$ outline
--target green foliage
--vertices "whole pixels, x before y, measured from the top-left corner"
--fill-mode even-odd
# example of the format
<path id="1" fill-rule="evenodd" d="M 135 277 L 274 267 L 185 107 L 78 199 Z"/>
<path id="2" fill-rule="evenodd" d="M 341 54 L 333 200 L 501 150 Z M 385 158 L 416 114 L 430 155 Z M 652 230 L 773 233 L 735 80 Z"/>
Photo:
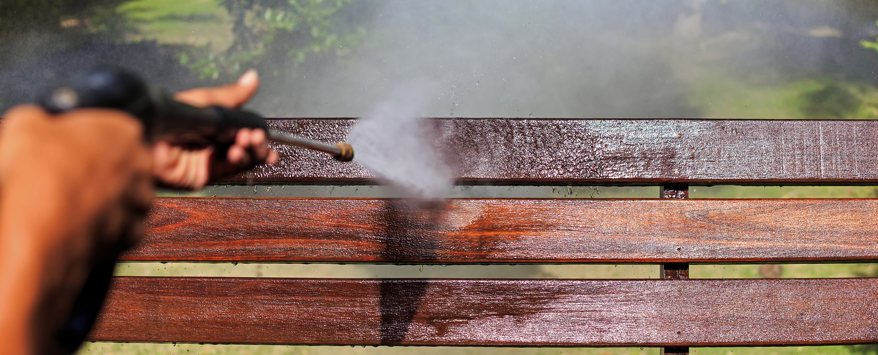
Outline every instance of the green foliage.
<path id="1" fill-rule="evenodd" d="M 117 24 L 117 19 L 112 15 L 115 11 L 115 7 L 126 0 L 1 0 L 0 5 L 0 41 L 17 31 L 32 31 L 49 32 L 56 31 L 63 27 L 62 20 L 74 20 L 65 26 L 86 28 L 92 31 L 106 30 Z"/>
<path id="2" fill-rule="evenodd" d="M 875 40 L 877 41 L 872 41 L 862 40 L 860 43 L 862 47 L 878 51 L 878 39 Z M 878 25 L 878 21 L 876 21 L 876 25 Z"/>
<path id="3" fill-rule="evenodd" d="M 259 70 L 265 88 L 297 76 L 299 71 L 314 64 L 336 61 L 350 56 L 365 36 L 365 30 L 357 23 L 370 19 L 375 4 L 345 0 L 0 0 L 0 48 L 0 65 L 9 68 L 27 64 L 28 59 L 75 48 L 83 44 L 115 42 L 125 48 L 125 43 L 145 42 L 160 51 L 163 58 L 177 58 L 182 65 L 190 69 L 191 76 L 180 80 L 191 83 L 197 77 L 200 85 L 214 85 L 235 80 L 243 71 L 252 68 Z"/>
<path id="4" fill-rule="evenodd" d="M 340 57 L 349 54 L 364 32 L 361 28 L 349 29 L 339 18 L 339 13 L 352 0 L 224 0 L 219 3 L 226 8 L 234 23 L 233 29 L 234 43 L 223 53 L 211 53 L 208 48 L 194 48 L 181 57 L 181 62 L 193 69 L 202 79 L 225 80 L 230 77 L 235 77 L 247 68 L 260 66 L 263 61 L 271 61 L 276 68 L 279 61 L 293 68 L 311 57 L 318 56 Z"/>
<path id="5" fill-rule="evenodd" d="M 225 8 L 219 6 L 217 1 L 213 0 L 132 0 L 116 8 L 131 28 L 126 34 L 126 41 L 154 40 L 161 44 L 199 46 L 210 45 L 213 52 L 227 49 L 231 44 L 233 40 L 231 33 L 232 22 Z"/>

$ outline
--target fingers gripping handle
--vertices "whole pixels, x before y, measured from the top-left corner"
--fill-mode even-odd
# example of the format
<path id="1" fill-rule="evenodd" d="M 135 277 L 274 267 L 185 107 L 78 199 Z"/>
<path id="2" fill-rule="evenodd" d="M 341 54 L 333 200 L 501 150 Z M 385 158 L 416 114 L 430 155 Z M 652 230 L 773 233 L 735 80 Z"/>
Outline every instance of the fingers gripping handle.
<path id="1" fill-rule="evenodd" d="M 60 113 L 79 108 L 91 107 L 121 110 L 137 118 L 144 124 L 146 139 L 166 141 L 180 145 L 206 146 L 217 143 L 229 143 L 234 141 L 235 133 L 242 128 L 257 128 L 265 130 L 273 141 L 329 153 L 338 161 L 350 161 L 354 158 L 353 148 L 348 143 L 329 145 L 284 133 L 269 130 L 263 117 L 253 112 L 216 106 L 204 108 L 195 107 L 175 100 L 164 90 L 150 86 L 136 74 L 123 68 L 113 67 L 103 67 L 85 73 L 75 78 L 65 85 L 48 92 L 38 100 L 39 104 L 50 113 Z"/>
<path id="2" fill-rule="evenodd" d="M 267 129 L 264 118 L 256 113 L 215 106 L 204 108 L 195 107 L 175 100 L 164 90 L 150 86 L 138 75 L 125 69 L 116 67 L 102 67 L 87 72 L 74 78 L 66 84 L 48 92 L 37 100 L 39 104 L 50 113 L 59 113 L 86 107 L 115 109 L 123 111 L 139 119 L 144 125 L 147 138 L 173 141 L 180 144 L 195 143 L 207 144 L 214 143 L 224 143 L 234 139 L 234 133 L 241 128 L 256 128 Z"/>

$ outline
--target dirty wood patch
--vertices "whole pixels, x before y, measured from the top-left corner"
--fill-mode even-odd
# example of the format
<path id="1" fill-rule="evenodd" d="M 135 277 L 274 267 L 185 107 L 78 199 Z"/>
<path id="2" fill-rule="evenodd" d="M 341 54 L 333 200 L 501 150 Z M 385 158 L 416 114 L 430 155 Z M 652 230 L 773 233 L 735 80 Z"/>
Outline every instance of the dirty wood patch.
<path id="1" fill-rule="evenodd" d="M 475 199 L 453 200 L 431 204 L 410 203 L 403 200 L 360 199 L 339 199 L 163 198 L 157 200 L 147 220 L 148 229 L 144 240 L 121 259 L 133 261 L 299 262 L 328 262 L 461 263 L 604 262 L 657 263 L 871 261 L 878 259 L 878 225 L 870 222 L 878 219 L 878 200 L 799 199 L 791 200 L 630 200 Z"/>
<path id="2" fill-rule="evenodd" d="M 436 135 L 435 145 L 446 153 L 461 182 L 475 182 L 543 184 L 620 184 L 627 183 L 650 184 L 675 183 L 702 184 L 877 184 L 878 178 L 878 121 L 730 120 L 592 120 L 570 119 L 436 119 L 428 121 Z M 252 182 L 363 182 L 375 177 L 358 163 L 336 163 L 328 155 L 278 145 L 282 162 L 276 165 L 256 168 Z M 355 119 L 276 119 L 269 122 L 271 127 L 325 142 L 344 141 Z M 243 181 L 249 179 L 243 175 L 231 180 Z"/>
<path id="3" fill-rule="evenodd" d="M 877 341 L 874 324 L 878 311 L 873 302 L 878 296 L 878 279 L 673 280 L 605 281 L 585 280 L 393 280 L 183 278 L 116 277 L 109 300 L 90 339 L 98 341 L 236 343 L 255 344 L 441 345 L 512 346 L 753 346 L 869 343 Z"/>

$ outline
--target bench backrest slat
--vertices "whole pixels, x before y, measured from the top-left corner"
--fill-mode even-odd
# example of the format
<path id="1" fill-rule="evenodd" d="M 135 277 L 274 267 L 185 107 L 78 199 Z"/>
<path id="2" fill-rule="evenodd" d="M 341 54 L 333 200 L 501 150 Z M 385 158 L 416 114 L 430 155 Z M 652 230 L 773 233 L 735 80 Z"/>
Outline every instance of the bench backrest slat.
<path id="1" fill-rule="evenodd" d="M 875 342 L 874 321 L 878 315 L 874 302 L 878 294 L 878 279 L 751 280 L 651 280 L 629 281 L 603 280 L 397 280 L 185 278 L 116 278 L 113 294 L 91 339 L 109 341 L 183 342 L 273 344 L 559 346 L 661 346 L 812 345 Z"/>
<path id="2" fill-rule="evenodd" d="M 436 128 L 438 144 L 455 160 L 461 182 L 477 182 L 544 184 L 658 184 L 663 183 L 722 184 L 878 184 L 878 128 L 878 121 L 702 120 L 668 120 L 436 119 L 431 121 Z M 282 156 L 280 164 L 258 168 L 252 176 L 256 182 L 362 182 L 375 177 L 361 165 L 334 162 L 328 155 L 287 147 L 278 147 Z M 270 126 L 310 138 L 329 142 L 344 141 L 355 119 L 279 119 L 270 122 Z M 232 180 L 248 180 L 245 175 Z"/>
<path id="3" fill-rule="evenodd" d="M 864 261 L 878 261 L 878 225 L 866 221 L 878 221 L 878 199 L 846 200 L 824 199 L 790 200 L 632 200 L 462 199 L 429 206 L 412 204 L 397 200 L 365 199 L 333 199 L 167 198 L 158 200 L 147 221 L 148 232 L 143 242 L 124 256 L 123 260 L 160 261 L 271 262 L 338 262 L 457 263 L 602 262 L 607 263 Z"/>

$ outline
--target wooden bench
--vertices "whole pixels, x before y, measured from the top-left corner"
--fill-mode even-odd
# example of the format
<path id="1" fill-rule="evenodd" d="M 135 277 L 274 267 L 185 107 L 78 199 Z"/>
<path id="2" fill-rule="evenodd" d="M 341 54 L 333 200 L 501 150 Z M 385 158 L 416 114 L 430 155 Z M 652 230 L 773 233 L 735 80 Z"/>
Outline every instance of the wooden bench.
<path id="1" fill-rule="evenodd" d="M 878 121 L 437 119 L 432 121 L 443 137 L 440 143 L 456 158 L 462 184 L 541 185 L 660 185 L 663 193 L 654 199 L 454 199 L 424 208 L 399 200 L 340 198 L 158 198 L 149 218 L 146 240 L 122 259 L 129 261 L 457 264 L 525 263 L 661 263 L 663 280 L 332 279 L 116 277 L 109 300 L 90 339 L 100 341 L 345 345 L 664 347 L 665 353 L 688 353 L 688 347 L 855 344 L 878 342 L 878 278 L 810 279 L 688 279 L 689 263 L 759 263 L 864 262 L 878 259 L 878 199 L 721 200 L 687 199 L 689 185 L 878 185 Z M 256 171 L 250 178 L 257 183 L 362 184 L 374 177 L 358 164 L 338 163 L 321 154 L 280 147 L 282 162 Z M 278 119 L 271 126 L 326 142 L 341 141 L 355 121 L 348 119 Z"/>

